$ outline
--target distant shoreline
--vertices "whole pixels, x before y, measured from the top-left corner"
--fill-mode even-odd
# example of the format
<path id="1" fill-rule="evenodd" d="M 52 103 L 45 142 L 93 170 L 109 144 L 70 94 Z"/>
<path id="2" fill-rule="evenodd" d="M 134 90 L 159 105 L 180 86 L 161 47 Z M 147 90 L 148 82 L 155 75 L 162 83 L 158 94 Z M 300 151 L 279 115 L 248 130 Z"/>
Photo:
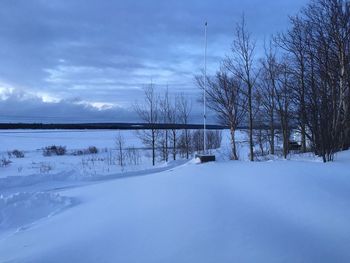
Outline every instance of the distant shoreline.
<path id="1" fill-rule="evenodd" d="M 67 130 L 97 130 L 136 130 L 159 129 L 203 129 L 203 124 L 157 124 L 135 123 L 46 123 L 0 123 L 0 130 L 15 129 L 29 129 L 34 130 L 38 129 L 43 130 L 50 130 L 54 129 Z M 228 128 L 221 125 L 211 125 L 206 125 L 206 128 L 212 130 L 222 130 Z"/>

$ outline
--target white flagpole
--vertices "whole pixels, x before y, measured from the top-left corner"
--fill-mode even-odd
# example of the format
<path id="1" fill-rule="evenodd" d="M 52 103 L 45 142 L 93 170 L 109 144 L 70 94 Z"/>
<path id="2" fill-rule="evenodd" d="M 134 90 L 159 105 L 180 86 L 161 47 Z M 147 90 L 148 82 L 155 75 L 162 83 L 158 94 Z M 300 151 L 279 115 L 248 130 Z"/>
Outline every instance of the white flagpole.
<path id="1" fill-rule="evenodd" d="M 207 146 L 206 139 L 207 141 L 206 132 L 206 95 L 207 77 L 207 22 L 205 22 L 205 45 L 204 64 L 204 90 L 203 97 L 204 101 L 203 108 L 203 114 L 204 120 L 203 141 L 204 145 L 203 150 L 204 148 L 204 154 L 208 153 L 207 152 Z"/>

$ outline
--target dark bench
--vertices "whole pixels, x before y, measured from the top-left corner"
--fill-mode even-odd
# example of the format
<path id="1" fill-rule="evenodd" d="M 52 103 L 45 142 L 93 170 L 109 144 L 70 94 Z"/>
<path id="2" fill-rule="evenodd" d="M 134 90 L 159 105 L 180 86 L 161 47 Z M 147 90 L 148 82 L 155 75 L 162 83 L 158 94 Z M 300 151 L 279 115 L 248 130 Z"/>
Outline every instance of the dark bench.
<path id="1" fill-rule="evenodd" d="M 301 150 L 301 146 L 298 142 L 292 141 L 290 141 L 288 146 L 289 150 L 294 151 L 299 151 Z"/>
<path id="2" fill-rule="evenodd" d="M 216 161 L 216 159 L 215 155 L 198 154 L 197 154 L 195 157 L 200 159 L 200 162 L 203 163 L 212 162 Z"/>

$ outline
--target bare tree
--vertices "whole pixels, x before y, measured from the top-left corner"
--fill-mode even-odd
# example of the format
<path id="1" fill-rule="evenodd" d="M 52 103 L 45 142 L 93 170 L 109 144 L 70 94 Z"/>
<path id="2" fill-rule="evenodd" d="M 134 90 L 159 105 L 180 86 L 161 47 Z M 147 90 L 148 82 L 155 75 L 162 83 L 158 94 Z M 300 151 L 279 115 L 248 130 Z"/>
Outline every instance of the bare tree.
<path id="1" fill-rule="evenodd" d="M 241 123 L 244 118 L 245 113 L 245 109 L 247 98 L 243 95 L 242 90 L 242 84 L 240 80 L 234 76 L 230 77 L 226 71 L 223 69 L 219 72 L 218 72 L 214 78 L 208 78 L 207 82 L 208 84 L 206 89 L 207 103 L 208 107 L 215 112 L 220 123 L 228 126 L 230 130 L 231 148 L 231 159 L 238 160 L 236 145 L 235 134 L 237 128 Z M 200 87 L 203 87 L 203 78 L 197 76 L 197 82 Z"/>
<path id="2" fill-rule="evenodd" d="M 141 163 L 141 159 L 140 150 L 136 148 L 133 146 L 126 148 L 126 157 L 128 161 L 129 164 L 134 165 L 139 165 Z"/>
<path id="3" fill-rule="evenodd" d="M 204 147 L 204 131 L 202 130 L 194 130 L 194 132 L 192 134 L 191 141 L 192 147 L 195 152 L 199 152 L 203 151 Z"/>
<path id="4" fill-rule="evenodd" d="M 172 152 L 173 160 L 176 160 L 177 152 L 177 145 L 178 133 L 178 129 L 174 126 L 177 124 L 178 124 L 179 117 L 178 113 L 178 106 L 179 108 L 177 97 L 174 97 L 173 100 L 170 105 L 169 110 L 169 117 L 168 115 L 169 120 L 169 124 L 172 124 L 171 133 Z"/>
<path id="5" fill-rule="evenodd" d="M 305 28 L 304 21 L 300 17 L 296 16 L 290 18 L 292 26 L 285 34 L 280 34 L 276 39 L 279 44 L 282 48 L 288 52 L 288 60 L 291 65 L 290 69 L 296 81 L 292 91 L 294 95 L 293 99 L 297 101 L 298 113 L 298 121 L 300 128 L 301 138 L 302 152 L 306 152 L 306 135 L 307 137 L 306 128 L 307 121 L 306 106 L 306 94 L 307 54 L 307 48 L 305 44 L 307 35 Z"/>
<path id="6" fill-rule="evenodd" d="M 332 161 L 335 152 L 349 147 L 350 143 L 350 94 L 350 16 L 350 6 L 348 1 L 342 0 L 314 0 L 303 10 L 298 18 L 292 21 L 292 31 L 297 29 L 303 33 L 303 40 L 300 45 L 303 50 L 306 50 L 305 77 L 305 104 L 308 128 L 311 134 L 306 136 L 311 140 L 315 153 L 321 155 L 324 161 Z"/>
<path id="7" fill-rule="evenodd" d="M 291 72 L 288 64 L 285 62 L 280 65 L 281 74 L 278 80 L 278 84 L 276 87 L 277 111 L 279 115 L 280 119 L 281 129 L 283 140 L 283 155 L 285 159 L 289 153 L 289 142 L 291 129 L 290 124 L 292 116 L 292 105 L 291 101 L 292 91 L 293 84 L 291 78 Z"/>
<path id="8" fill-rule="evenodd" d="M 161 121 L 165 124 L 169 124 L 170 122 L 170 104 L 168 86 L 167 88 L 163 97 L 163 98 L 160 99 L 160 104 L 159 102 L 160 108 L 160 112 L 161 118 L 160 116 Z M 161 145 L 163 159 L 167 162 L 169 158 L 169 129 L 165 129 L 160 132 L 160 147 Z"/>
<path id="9" fill-rule="evenodd" d="M 117 135 L 116 139 L 117 153 L 117 157 L 118 163 L 122 168 L 125 164 L 125 155 L 124 150 L 125 146 L 125 142 L 124 138 L 120 132 Z"/>
<path id="10" fill-rule="evenodd" d="M 220 130 L 209 130 L 208 129 L 207 134 L 208 149 L 211 150 L 212 150 L 220 148 L 222 140 L 222 131 Z"/>
<path id="11" fill-rule="evenodd" d="M 267 124 L 266 126 L 267 121 L 266 120 L 270 117 L 270 113 L 266 110 L 264 103 L 264 99 L 262 95 L 261 84 L 258 85 L 257 86 L 257 92 L 255 93 L 254 100 L 253 109 L 254 107 L 254 116 L 255 128 L 253 132 L 253 136 L 255 144 L 259 146 L 260 151 L 260 155 L 263 156 L 268 152 L 267 147 L 266 148 L 267 143 L 270 143 L 270 151 L 271 149 L 271 141 L 272 139 L 274 144 L 274 138 L 270 138 L 275 136 L 271 136 L 271 127 L 268 128 Z M 275 131 L 273 126 L 273 135 L 274 135 Z M 257 155 L 257 151 L 255 151 L 255 155 Z"/>
<path id="12" fill-rule="evenodd" d="M 151 84 L 144 89 L 145 100 L 143 104 L 135 104 L 135 110 L 142 121 L 150 125 L 150 129 L 146 130 L 138 131 L 138 134 L 143 143 L 147 146 L 151 147 L 152 153 L 152 163 L 154 167 L 156 159 L 156 144 L 159 132 L 156 125 L 159 121 L 159 100 L 155 93 L 153 84 Z"/>
<path id="13" fill-rule="evenodd" d="M 254 59 L 255 41 L 253 41 L 250 33 L 247 29 L 244 15 L 241 22 L 236 25 L 236 28 L 233 42 L 231 50 L 231 55 L 227 59 L 225 64 L 228 70 L 233 73 L 236 78 L 240 79 L 245 88 L 243 93 L 246 95 L 247 99 L 248 125 L 249 129 L 249 138 L 250 160 L 254 162 L 253 135 L 253 94 L 258 74 L 254 66 Z"/>
<path id="14" fill-rule="evenodd" d="M 190 136 L 190 132 L 187 126 L 189 123 L 189 119 L 192 108 L 192 106 L 191 102 L 187 99 L 183 93 L 181 93 L 178 97 L 178 104 L 179 118 L 179 122 L 185 126 L 183 130 L 182 139 L 184 150 L 186 154 L 186 159 L 189 159 L 190 149 L 190 144 L 191 146 L 190 140 L 191 140 Z"/>
<path id="15" fill-rule="evenodd" d="M 275 154 L 275 127 L 276 119 L 275 121 L 276 101 L 276 96 L 275 91 L 276 91 L 279 74 L 279 66 L 277 61 L 275 48 L 270 41 L 269 47 L 265 47 L 265 57 L 261 61 L 262 69 L 259 76 L 258 95 L 259 96 L 262 108 L 263 108 L 262 113 L 265 116 L 262 116 L 262 120 L 267 122 L 269 127 L 269 132 L 268 137 L 270 149 L 270 154 Z M 262 126 L 264 123 L 261 123 Z"/>

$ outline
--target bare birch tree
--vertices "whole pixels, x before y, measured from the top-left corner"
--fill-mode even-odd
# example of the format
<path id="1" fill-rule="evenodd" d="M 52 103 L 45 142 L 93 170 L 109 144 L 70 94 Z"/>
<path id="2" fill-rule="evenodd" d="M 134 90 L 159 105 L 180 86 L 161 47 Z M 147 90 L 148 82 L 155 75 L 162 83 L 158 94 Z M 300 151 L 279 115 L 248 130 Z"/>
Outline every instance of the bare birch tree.
<path id="1" fill-rule="evenodd" d="M 258 74 L 254 66 L 255 60 L 254 54 L 255 50 L 255 42 L 252 38 L 250 33 L 247 29 L 247 26 L 243 15 L 241 22 L 236 25 L 234 39 L 232 45 L 231 51 L 231 55 L 227 59 L 225 64 L 227 68 L 235 77 L 241 81 L 245 88 L 244 93 L 247 98 L 248 127 L 249 142 L 250 158 L 251 161 L 254 161 L 254 155 L 253 128 L 253 94 Z"/>
<path id="2" fill-rule="evenodd" d="M 279 67 L 276 55 L 275 47 L 270 43 L 268 47 L 265 46 L 265 57 L 261 61 L 262 69 L 260 73 L 259 80 L 258 91 L 262 107 L 263 107 L 263 113 L 266 117 L 267 122 L 269 127 L 269 132 L 268 136 L 269 138 L 270 154 L 275 154 L 275 127 L 276 119 L 275 121 L 276 101 L 276 91 L 279 74 Z"/>
<path id="3" fill-rule="evenodd" d="M 169 124 L 170 122 L 170 103 L 168 87 L 167 88 L 164 95 L 160 100 L 160 112 L 161 118 L 160 116 L 161 121 L 165 124 Z M 161 145 L 163 159 L 167 162 L 169 158 L 169 129 L 165 129 L 161 131 L 160 132 L 160 147 Z"/>
<path id="4" fill-rule="evenodd" d="M 183 130 L 182 139 L 184 150 L 186 153 L 186 159 L 189 159 L 191 143 L 190 141 L 191 139 L 190 131 L 187 126 L 189 123 L 189 119 L 192 108 L 192 106 L 191 102 L 187 99 L 183 93 L 181 93 L 178 97 L 178 104 L 179 118 L 179 122 L 185 126 Z"/>
<path id="5" fill-rule="evenodd" d="M 206 93 L 207 99 L 207 104 L 209 108 L 215 112 L 218 119 L 221 124 L 228 126 L 230 130 L 231 148 L 231 154 L 230 158 L 234 160 L 238 160 L 237 150 L 235 137 L 235 133 L 237 128 L 242 122 L 244 118 L 245 114 L 245 110 L 247 98 L 243 95 L 242 90 L 242 82 L 234 76 L 229 76 L 225 70 L 219 71 L 214 78 L 208 78 L 207 83 Z M 201 88 L 203 86 L 203 78 L 197 76 L 197 82 Z"/>
<path id="6" fill-rule="evenodd" d="M 145 96 L 143 104 L 138 104 L 138 102 L 135 106 L 135 110 L 138 115 L 142 121 L 151 126 L 149 130 L 143 130 L 138 132 L 138 135 L 142 141 L 145 145 L 151 148 L 152 152 L 152 163 L 154 167 L 156 160 L 156 144 L 158 137 L 159 131 L 156 126 L 159 121 L 159 99 L 155 93 L 154 86 L 155 85 L 151 84 L 144 89 L 144 94 Z"/>

